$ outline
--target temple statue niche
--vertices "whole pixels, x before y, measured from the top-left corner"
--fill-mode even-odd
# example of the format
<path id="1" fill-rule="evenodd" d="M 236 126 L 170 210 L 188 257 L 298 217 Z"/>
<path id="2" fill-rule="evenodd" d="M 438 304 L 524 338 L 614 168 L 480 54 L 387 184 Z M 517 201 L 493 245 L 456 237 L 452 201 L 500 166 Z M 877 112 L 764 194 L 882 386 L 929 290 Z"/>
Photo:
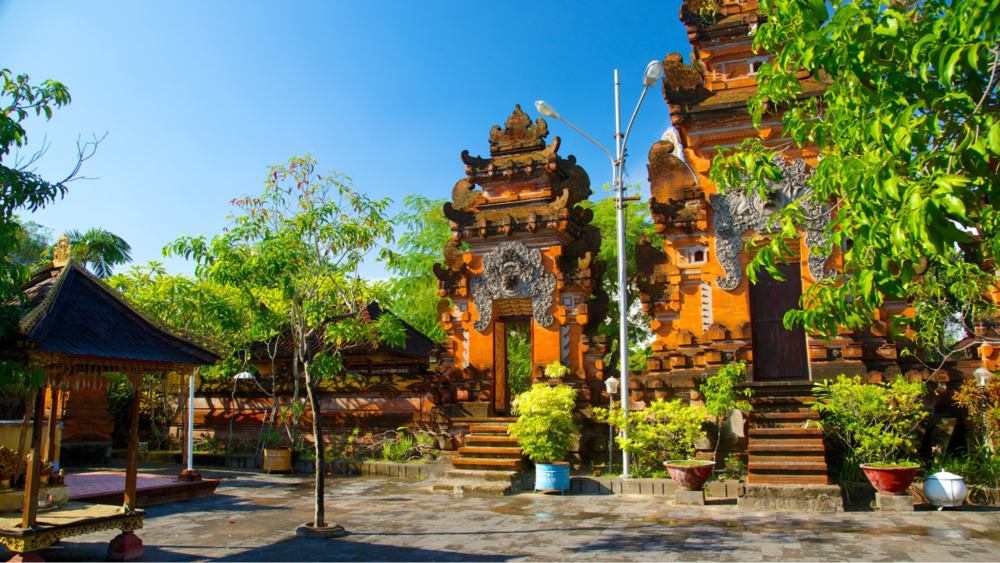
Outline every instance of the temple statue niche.
<path id="1" fill-rule="evenodd" d="M 489 134 L 490 158 L 461 154 L 466 176 L 457 182 L 443 210 L 451 225 L 452 239 L 446 246 L 443 263 L 435 265 L 441 299 L 438 308 L 441 324 L 447 335 L 440 365 L 444 382 L 440 398 L 450 417 L 509 415 L 512 396 L 524 382 L 514 382 L 508 337 L 530 340 L 530 380 L 544 379 L 544 367 L 557 361 L 571 369 L 564 382 L 578 388 L 580 408 L 607 402 L 602 380 L 610 374 L 602 361 L 609 344 L 596 330 L 608 311 L 608 297 L 600 283 L 606 267 L 598 258 L 601 234 L 591 223 L 593 212 L 577 204 L 591 196 L 590 179 L 573 157 L 559 157 L 560 137 L 547 144 L 548 128 L 544 118 L 533 121 L 517 105 L 504 126 L 494 126 Z M 507 325 L 521 327 L 513 333 Z"/>

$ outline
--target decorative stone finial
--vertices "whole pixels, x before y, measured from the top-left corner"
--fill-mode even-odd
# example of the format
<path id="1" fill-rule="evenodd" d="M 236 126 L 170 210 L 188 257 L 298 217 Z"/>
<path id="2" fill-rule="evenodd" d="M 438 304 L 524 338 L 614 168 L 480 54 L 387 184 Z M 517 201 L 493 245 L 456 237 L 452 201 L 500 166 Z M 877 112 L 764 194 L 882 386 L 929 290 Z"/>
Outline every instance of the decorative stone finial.
<path id="1" fill-rule="evenodd" d="M 56 267 L 63 267 L 67 265 L 71 257 L 72 251 L 68 235 L 63 234 L 58 241 L 53 250 L 53 265 Z"/>
<path id="2" fill-rule="evenodd" d="M 491 129 L 489 141 L 491 155 L 501 155 L 506 153 L 535 151 L 544 149 L 546 145 L 544 139 L 549 134 L 546 121 L 541 118 L 537 118 L 533 126 L 529 116 L 517 104 L 513 112 L 506 122 L 503 129 L 497 124 Z"/>

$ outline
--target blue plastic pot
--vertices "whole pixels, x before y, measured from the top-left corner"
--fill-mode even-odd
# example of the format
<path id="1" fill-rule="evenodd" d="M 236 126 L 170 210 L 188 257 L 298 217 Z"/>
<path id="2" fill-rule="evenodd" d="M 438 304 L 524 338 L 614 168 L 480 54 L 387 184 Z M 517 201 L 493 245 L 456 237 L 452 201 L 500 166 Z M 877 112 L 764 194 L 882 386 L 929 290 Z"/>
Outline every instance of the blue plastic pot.
<path id="1" fill-rule="evenodd" d="M 546 464 L 536 463 L 535 468 L 535 492 L 542 491 L 558 491 L 563 494 L 570 488 L 570 465 L 566 462 L 555 462 Z"/>

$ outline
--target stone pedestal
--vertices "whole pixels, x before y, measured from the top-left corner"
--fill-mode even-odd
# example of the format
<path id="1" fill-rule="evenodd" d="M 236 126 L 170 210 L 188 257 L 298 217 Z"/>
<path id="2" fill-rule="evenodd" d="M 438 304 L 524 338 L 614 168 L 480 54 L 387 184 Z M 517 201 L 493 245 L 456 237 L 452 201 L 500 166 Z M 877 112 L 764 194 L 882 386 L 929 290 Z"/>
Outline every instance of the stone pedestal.
<path id="1" fill-rule="evenodd" d="M 197 469 L 188 470 L 184 468 L 178 477 L 178 481 L 187 482 L 201 481 L 202 477 L 200 473 Z"/>
<path id="2" fill-rule="evenodd" d="M 910 512 L 914 511 L 914 497 L 908 494 L 898 495 L 892 495 L 876 493 L 876 508 L 881 511 L 902 512 Z"/>
<path id="3" fill-rule="evenodd" d="M 696 505 L 705 506 L 705 494 L 703 490 L 695 491 L 687 491 L 677 490 L 675 497 L 675 505 Z"/>
<path id="4" fill-rule="evenodd" d="M 35 563 L 36 562 L 43 562 L 45 561 L 41 556 L 34 552 L 32 552 L 25 554 L 16 554 L 10 559 L 7 561 L 16 563 L 27 562 Z"/>
<path id="5" fill-rule="evenodd" d="M 119 534 L 109 544 L 107 555 L 108 561 L 130 561 L 143 556 L 143 545 L 141 539 L 136 536 L 132 531 Z"/>

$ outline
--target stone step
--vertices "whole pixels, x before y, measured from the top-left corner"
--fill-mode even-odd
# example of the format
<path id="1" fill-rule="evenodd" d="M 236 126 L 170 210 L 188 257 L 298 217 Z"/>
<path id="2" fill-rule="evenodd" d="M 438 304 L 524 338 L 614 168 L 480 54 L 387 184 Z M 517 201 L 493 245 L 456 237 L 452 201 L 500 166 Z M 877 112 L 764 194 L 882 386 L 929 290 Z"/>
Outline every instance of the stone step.
<path id="1" fill-rule="evenodd" d="M 480 447 L 489 446 L 510 447 L 517 446 L 518 442 L 517 439 L 507 436 L 498 436 L 494 435 L 478 436 L 470 435 L 465 438 L 465 443 L 470 446 L 478 446 Z"/>
<path id="2" fill-rule="evenodd" d="M 787 437 L 792 438 L 815 437 L 822 438 L 823 434 L 821 428 L 811 427 L 806 428 L 800 427 L 791 427 L 787 428 L 751 428 L 749 431 L 751 439 L 782 439 Z"/>
<path id="3" fill-rule="evenodd" d="M 828 485 L 828 478 L 825 474 L 819 475 L 791 475 L 769 474 L 760 474 L 750 473 L 747 478 L 747 483 L 754 484 L 776 484 L 799 485 Z"/>
<path id="4" fill-rule="evenodd" d="M 452 460 L 452 466 L 457 469 L 487 470 L 502 471 L 520 471 L 524 465 L 522 459 L 500 459 L 476 458 L 470 459 L 461 457 Z"/>
<path id="5" fill-rule="evenodd" d="M 792 396 L 790 397 L 753 397 L 749 400 L 751 404 L 755 409 L 759 406 L 765 407 L 772 405 L 787 405 L 791 404 L 800 405 L 805 405 L 816 401 L 816 398 L 811 396 L 806 396 L 798 397 Z"/>
<path id="6" fill-rule="evenodd" d="M 795 421 L 816 420 L 820 420 L 820 413 L 812 410 L 804 410 L 806 411 L 786 412 L 750 412 L 750 421 L 769 422 L 784 422 Z"/>
<path id="7" fill-rule="evenodd" d="M 503 423 L 507 424 L 518 421 L 518 417 L 464 417 L 462 418 L 453 418 L 451 422 L 457 424 L 466 423 Z"/>
<path id="8" fill-rule="evenodd" d="M 507 435 L 508 426 L 504 424 L 505 425 L 474 425 L 469 428 L 471 434 L 480 435 Z"/>
<path id="9" fill-rule="evenodd" d="M 748 460 L 750 464 L 762 462 L 788 462 L 792 463 L 811 462 L 818 462 L 825 463 L 825 456 L 821 451 L 818 456 L 814 453 L 792 454 L 785 452 L 774 452 L 773 455 L 763 455 L 755 453 L 749 453 Z"/>
<path id="10" fill-rule="evenodd" d="M 493 483 L 509 483 L 520 482 L 520 473 L 513 471 L 480 471 L 451 469 L 441 473 L 441 481 L 446 481 L 470 483 L 482 482 Z"/>
<path id="11" fill-rule="evenodd" d="M 483 447 L 465 446 L 458 449 L 459 455 L 463 458 L 511 457 L 519 459 L 522 457 L 522 452 L 520 447 Z"/>
<path id="12" fill-rule="evenodd" d="M 782 453 L 800 453 L 813 452 L 824 453 L 826 448 L 820 439 L 812 440 L 756 440 L 748 446 L 748 450 L 751 455 L 756 454 L 769 452 Z"/>
<path id="13" fill-rule="evenodd" d="M 748 468 L 751 473 L 764 472 L 778 472 L 782 473 L 803 472 L 827 472 L 827 466 L 825 461 L 755 461 L 751 460 L 748 464 Z"/>

